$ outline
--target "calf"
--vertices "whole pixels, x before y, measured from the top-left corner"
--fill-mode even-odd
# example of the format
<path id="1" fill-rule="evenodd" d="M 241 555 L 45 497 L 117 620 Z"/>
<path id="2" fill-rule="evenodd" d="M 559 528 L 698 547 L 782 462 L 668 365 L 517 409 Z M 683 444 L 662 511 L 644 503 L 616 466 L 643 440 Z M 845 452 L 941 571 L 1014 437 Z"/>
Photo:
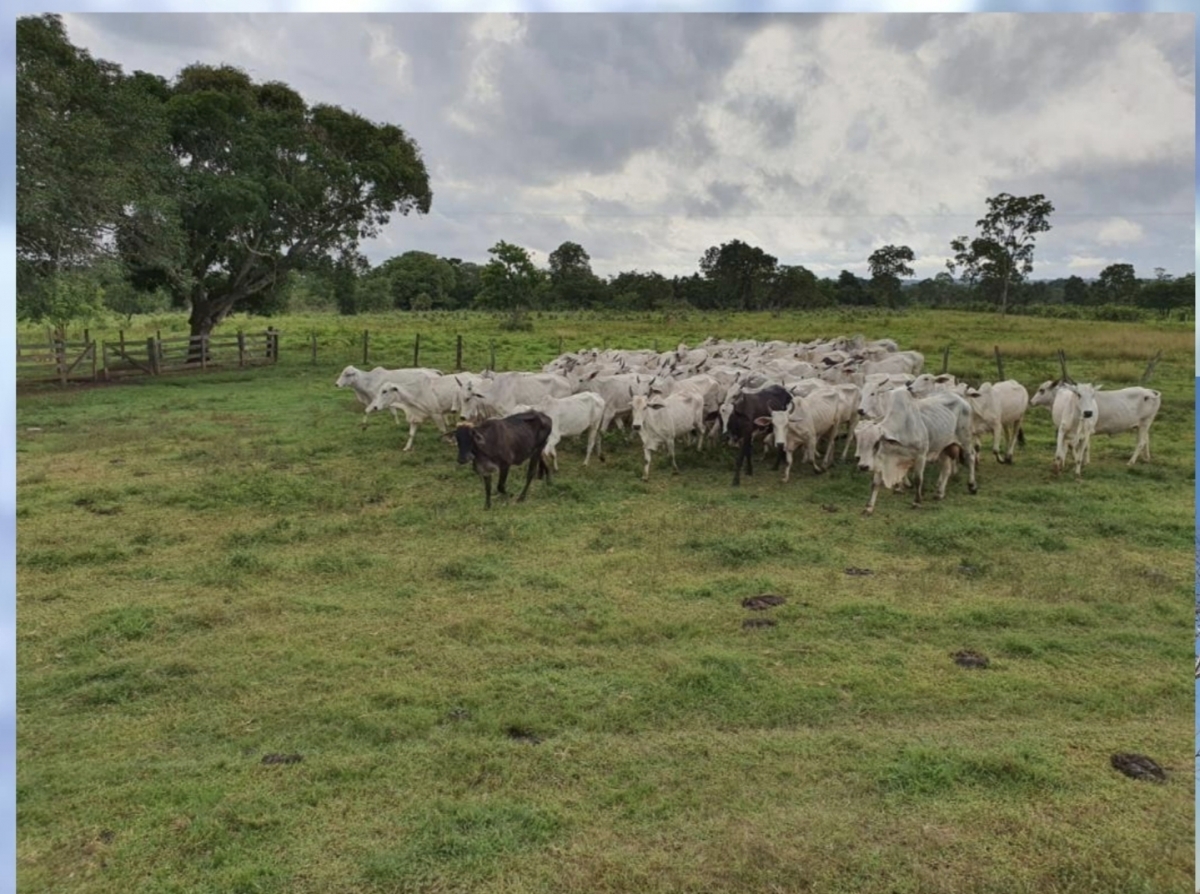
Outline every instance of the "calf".
<path id="1" fill-rule="evenodd" d="M 475 471 L 483 480 L 485 488 L 485 510 L 491 507 L 491 475 L 499 471 L 497 493 L 507 495 L 505 487 L 510 466 L 529 460 L 526 482 L 517 502 L 525 499 L 535 473 L 550 483 L 550 472 L 543 459 L 543 451 L 552 431 L 552 420 L 543 413 L 533 411 L 496 419 L 488 419 L 478 424 L 460 423 L 454 434 L 458 449 L 458 464 L 464 464 L 471 459 Z"/>
<path id="2" fill-rule="evenodd" d="M 746 475 L 752 475 L 752 440 L 756 434 L 766 433 L 770 426 L 758 426 L 758 421 L 776 411 L 786 409 L 793 399 L 791 392 L 780 386 L 770 386 L 758 391 L 743 391 L 730 403 L 728 421 L 725 426 L 725 432 L 730 440 L 740 445 L 732 485 L 739 486 L 743 463 L 746 467 Z M 784 457 L 781 445 L 777 449 L 776 469 Z"/>

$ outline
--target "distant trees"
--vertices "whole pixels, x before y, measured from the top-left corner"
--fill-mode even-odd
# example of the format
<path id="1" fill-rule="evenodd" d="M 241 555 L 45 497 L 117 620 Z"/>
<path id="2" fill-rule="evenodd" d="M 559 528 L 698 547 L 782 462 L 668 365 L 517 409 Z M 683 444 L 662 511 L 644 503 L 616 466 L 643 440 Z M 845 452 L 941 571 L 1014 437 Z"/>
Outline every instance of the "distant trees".
<path id="1" fill-rule="evenodd" d="M 574 242 L 566 241 L 549 254 L 549 300 L 553 305 L 569 308 L 588 308 L 603 305 L 607 296 L 605 283 L 592 272 L 589 255 L 583 247 Z"/>
<path id="2" fill-rule="evenodd" d="M 1107 266 L 1100 273 L 1093 287 L 1097 295 L 1097 303 L 1128 304 L 1135 303 L 1140 286 L 1132 264 L 1124 263 L 1115 263 Z"/>
<path id="3" fill-rule="evenodd" d="M 719 306 L 749 311 L 760 308 L 768 294 L 776 273 L 777 259 L 761 249 L 735 239 L 730 242 L 708 248 L 700 260 L 700 270 L 713 286 L 713 297 Z"/>
<path id="4" fill-rule="evenodd" d="M 914 270 L 907 264 L 915 259 L 912 249 L 907 246 L 886 245 L 873 252 L 867 260 L 871 275 L 871 289 L 876 298 L 877 303 L 890 307 L 897 307 L 901 302 L 901 277 L 912 277 Z"/>
<path id="5" fill-rule="evenodd" d="M 975 239 L 962 236 L 950 241 L 955 257 L 946 263 L 952 273 L 960 269 L 970 283 L 979 283 L 998 298 L 1001 314 L 1006 314 L 1011 287 L 1020 284 L 1033 268 L 1032 260 L 1036 234 L 1047 231 L 1051 228 L 1048 218 L 1055 208 L 1041 193 L 1023 198 L 1003 193 L 987 199 L 988 213 L 975 223 L 981 232 Z"/>
<path id="6" fill-rule="evenodd" d="M 535 266 L 528 251 L 522 247 L 501 240 L 487 251 L 493 257 L 480 272 L 481 289 L 476 298 L 476 306 L 486 309 L 515 312 L 536 306 L 547 275 Z"/>

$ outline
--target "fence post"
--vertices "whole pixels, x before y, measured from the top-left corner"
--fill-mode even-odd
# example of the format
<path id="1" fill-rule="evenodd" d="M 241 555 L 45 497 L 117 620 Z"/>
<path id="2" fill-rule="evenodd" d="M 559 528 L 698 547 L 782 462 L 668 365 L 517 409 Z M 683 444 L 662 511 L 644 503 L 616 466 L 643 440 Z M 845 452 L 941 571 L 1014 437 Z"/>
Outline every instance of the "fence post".
<path id="1" fill-rule="evenodd" d="M 494 340 L 489 340 L 489 365 L 488 369 L 494 372 L 495 370 L 495 344 Z"/>
<path id="2" fill-rule="evenodd" d="M 941 370 L 941 374 L 945 374 L 948 369 L 948 359 L 950 352 L 950 346 L 947 346 L 943 352 L 943 361 Z"/>
<path id="3" fill-rule="evenodd" d="M 208 335 L 203 333 L 199 337 L 199 341 L 201 364 L 201 370 L 207 370 L 208 348 Z"/>
<path id="4" fill-rule="evenodd" d="M 237 337 L 238 359 L 239 367 L 244 367 L 245 363 L 245 339 L 243 330 L 239 329 L 237 332 Z"/>
<path id="5" fill-rule="evenodd" d="M 317 339 L 316 332 L 312 331 L 310 336 L 311 346 L 311 361 L 312 365 L 317 365 Z"/>
<path id="6" fill-rule="evenodd" d="M 123 329 L 119 331 L 119 338 L 120 350 L 123 355 L 126 350 L 125 345 L 125 341 Z"/>
<path id="7" fill-rule="evenodd" d="M 159 363 L 158 343 L 154 337 L 147 338 L 147 358 L 153 375 L 158 375 L 160 370 Z"/>
<path id="8" fill-rule="evenodd" d="M 560 335 L 558 338 L 558 356 L 562 357 L 563 351 L 563 337 Z"/>
<path id="9" fill-rule="evenodd" d="M 65 345 L 63 338 L 63 333 L 59 332 L 56 336 L 54 343 L 54 352 L 56 363 L 56 368 L 59 379 L 61 385 L 65 386 L 67 378 L 66 376 L 67 368 L 66 364 Z"/>
<path id="10" fill-rule="evenodd" d="M 278 357 L 279 332 L 273 326 L 269 326 L 267 331 L 268 351 L 268 359 L 271 364 L 277 363 Z"/>
<path id="11" fill-rule="evenodd" d="M 97 366 L 97 343 L 93 342 L 88 339 L 88 351 L 89 349 L 91 354 L 92 376 L 92 381 L 94 382 L 98 381 Z"/>
<path id="12" fill-rule="evenodd" d="M 415 336 L 413 352 L 413 367 L 415 368 L 419 367 L 420 334 L 418 332 Z"/>
<path id="13" fill-rule="evenodd" d="M 368 362 L 369 338 L 369 330 L 363 330 L 363 365 L 366 366 Z"/>
<path id="14" fill-rule="evenodd" d="M 463 368 L 462 363 L 462 336 L 457 334 L 456 343 L 457 341 L 456 350 L 456 372 L 461 372 Z"/>
<path id="15" fill-rule="evenodd" d="M 998 370 L 999 377 L 998 381 L 1004 381 L 1006 377 L 1005 376 L 1002 357 L 997 344 L 997 346 L 994 346 L 994 352 Z"/>

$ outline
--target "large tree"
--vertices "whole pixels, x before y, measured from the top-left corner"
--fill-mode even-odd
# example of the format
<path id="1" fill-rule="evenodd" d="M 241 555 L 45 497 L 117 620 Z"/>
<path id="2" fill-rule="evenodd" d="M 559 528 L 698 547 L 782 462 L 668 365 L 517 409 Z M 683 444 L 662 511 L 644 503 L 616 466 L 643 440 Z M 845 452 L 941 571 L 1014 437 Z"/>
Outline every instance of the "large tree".
<path id="1" fill-rule="evenodd" d="M 39 317 L 43 308 L 62 305 L 61 297 L 78 284 L 71 282 L 84 268 L 110 252 L 112 232 L 126 207 L 135 202 L 151 208 L 156 185 L 154 157 L 165 135 L 155 99 L 144 90 L 144 79 L 124 76 L 118 66 L 95 58 L 70 43 L 59 15 L 27 16 L 17 19 L 16 110 L 16 142 L 18 314 Z"/>
<path id="2" fill-rule="evenodd" d="M 871 287 L 879 302 L 893 308 L 900 303 L 901 277 L 911 277 L 915 271 L 907 264 L 915 259 L 912 249 L 907 246 L 886 245 L 873 252 L 867 260 L 871 275 Z"/>
<path id="3" fill-rule="evenodd" d="M 759 248 L 735 239 L 730 242 L 708 248 L 700 260 L 700 270 L 713 285 L 717 293 L 717 301 L 720 306 L 746 310 L 758 309 L 767 296 L 776 273 L 777 259 Z"/>
<path id="4" fill-rule="evenodd" d="M 410 251 L 386 261 L 371 273 L 384 280 L 392 297 L 391 305 L 400 310 L 423 310 L 447 308 L 452 302 L 451 294 L 456 282 L 455 270 L 448 261 L 432 253 L 419 251 Z"/>
<path id="5" fill-rule="evenodd" d="M 972 283 L 980 282 L 998 294 L 1001 314 L 1006 314 L 1010 286 L 1021 283 L 1033 268 L 1033 254 L 1036 234 L 1047 231 L 1051 228 L 1048 218 L 1055 208 L 1041 193 L 1022 198 L 1003 193 L 987 199 L 988 213 L 975 223 L 981 233 L 975 238 L 962 236 L 950 241 L 955 257 L 946 264 L 952 272 L 962 269 L 965 277 Z"/>
<path id="6" fill-rule="evenodd" d="M 515 314 L 536 304 L 545 281 L 545 275 L 533 262 L 529 253 L 525 248 L 502 240 L 487 251 L 493 257 L 480 271 L 481 289 L 475 302 L 484 309 L 508 311 Z"/>
<path id="7" fill-rule="evenodd" d="M 135 282 L 147 288 L 162 285 L 191 307 L 191 335 L 207 334 L 231 312 L 263 305 L 284 285 L 287 273 L 338 255 L 354 255 L 360 240 L 376 235 L 393 213 L 428 212 L 433 198 L 418 145 L 397 125 L 376 123 L 332 105 L 308 106 L 298 93 L 281 82 L 254 83 L 244 71 L 228 66 L 193 65 L 182 70 L 173 82 L 159 84 L 168 129 L 166 187 L 178 199 L 182 238 L 173 241 L 156 238 L 153 216 L 144 206 L 130 209 L 117 236 Z"/>
<path id="8" fill-rule="evenodd" d="M 549 255 L 549 283 L 551 300 L 557 304 L 571 308 L 588 308 L 604 303 L 605 295 L 605 283 L 593 273 L 590 264 L 590 257 L 584 248 L 576 243 L 568 241 L 563 243 Z"/>
<path id="9" fill-rule="evenodd" d="M 1115 263 L 1107 266 L 1099 273 L 1097 281 L 1094 286 L 1100 299 L 1099 303 L 1136 304 L 1140 285 L 1136 277 L 1134 265 L 1126 263 Z"/>

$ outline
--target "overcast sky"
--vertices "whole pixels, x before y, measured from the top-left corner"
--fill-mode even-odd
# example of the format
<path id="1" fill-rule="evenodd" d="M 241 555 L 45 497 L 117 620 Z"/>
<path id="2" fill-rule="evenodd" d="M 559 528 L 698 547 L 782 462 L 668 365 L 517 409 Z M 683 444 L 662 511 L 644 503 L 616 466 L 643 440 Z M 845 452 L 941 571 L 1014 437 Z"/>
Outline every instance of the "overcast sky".
<path id="1" fill-rule="evenodd" d="M 827 277 L 847 268 L 864 275 L 869 252 L 889 242 L 913 247 L 918 278 L 943 271 L 953 236 L 972 234 L 990 195 L 1044 193 L 1055 205 L 1052 230 L 1038 238 L 1034 277 L 1093 276 L 1111 262 L 1131 262 L 1142 277 L 1162 266 L 1175 276 L 1194 269 L 1194 19 L 1186 14 L 503 15 L 389 14 L 126 14 L 65 15 L 70 39 L 102 59 L 171 77 L 190 62 L 239 65 L 257 80 L 284 80 L 312 103 L 331 103 L 404 128 L 423 149 L 434 195 L 431 214 L 397 218 L 364 249 L 374 264 L 412 248 L 480 262 L 501 238 L 532 250 L 538 263 L 566 239 L 585 246 L 599 275 L 634 269 L 690 275 L 706 247 L 738 238 Z"/>

